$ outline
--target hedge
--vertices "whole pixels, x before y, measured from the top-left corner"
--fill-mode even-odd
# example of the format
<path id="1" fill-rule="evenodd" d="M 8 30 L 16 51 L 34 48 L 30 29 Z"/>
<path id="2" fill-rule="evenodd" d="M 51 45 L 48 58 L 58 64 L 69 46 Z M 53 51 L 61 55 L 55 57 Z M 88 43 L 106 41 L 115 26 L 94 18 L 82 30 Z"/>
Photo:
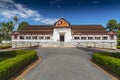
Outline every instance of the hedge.
<path id="1" fill-rule="evenodd" d="M 1 46 L 0 45 L 0 49 L 7 49 L 12 47 L 12 45 L 8 44 L 7 45 Z"/>
<path id="2" fill-rule="evenodd" d="M 102 65 L 113 72 L 114 73 L 118 75 L 119 77 L 120 75 L 120 53 L 111 53 L 103 52 L 105 53 L 101 52 L 96 52 L 98 53 L 94 53 L 92 58 L 93 58 L 94 61 Z"/>
<path id="3" fill-rule="evenodd" d="M 117 49 L 120 49 L 120 46 L 117 46 Z"/>
<path id="4" fill-rule="evenodd" d="M 11 57 L 5 57 L 1 58 L 0 56 L 0 62 L 1 62 L 9 58 Z"/>
<path id="5" fill-rule="evenodd" d="M 7 56 L 11 54 L 13 56 L 15 57 L 13 57 L 1 62 L 0 65 L 0 80 L 9 80 L 9 78 L 10 78 L 22 70 L 31 63 L 38 58 L 37 57 L 36 51 L 32 50 L 18 50 L 14 51 L 9 51 L 8 53 L 8 50 L 4 56 L 6 55 Z M 6 52 L 0 52 L 0 55 L 4 53 Z"/>
<path id="6" fill-rule="evenodd" d="M 0 57 L 13 57 L 17 56 L 16 51 L 3 51 L 5 52 L 0 52 Z"/>

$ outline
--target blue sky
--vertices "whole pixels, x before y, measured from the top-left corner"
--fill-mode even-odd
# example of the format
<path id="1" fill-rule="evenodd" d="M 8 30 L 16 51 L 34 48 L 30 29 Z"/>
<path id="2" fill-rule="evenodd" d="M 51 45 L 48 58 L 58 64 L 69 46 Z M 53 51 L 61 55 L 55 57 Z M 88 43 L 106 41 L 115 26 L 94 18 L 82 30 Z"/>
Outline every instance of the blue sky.
<path id="1" fill-rule="evenodd" d="M 120 0 L 0 0 L 0 22 L 5 21 L 13 20 L 11 19 L 15 16 L 18 16 L 19 18 L 19 22 L 23 21 L 27 21 L 30 24 L 34 25 L 49 24 L 54 24 L 62 15 L 69 23 L 74 25 L 75 24 L 101 24 L 104 26 L 106 26 L 106 23 L 111 19 L 116 19 L 119 23 L 120 21 Z"/>

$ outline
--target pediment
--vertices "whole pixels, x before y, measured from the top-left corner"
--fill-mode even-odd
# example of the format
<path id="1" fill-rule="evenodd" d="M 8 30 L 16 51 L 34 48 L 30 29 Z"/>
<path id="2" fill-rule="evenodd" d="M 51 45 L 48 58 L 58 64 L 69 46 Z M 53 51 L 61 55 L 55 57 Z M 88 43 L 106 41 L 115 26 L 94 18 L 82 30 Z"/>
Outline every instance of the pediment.
<path id="1" fill-rule="evenodd" d="M 69 27 L 70 26 L 69 22 L 62 18 L 55 23 L 55 27 Z"/>

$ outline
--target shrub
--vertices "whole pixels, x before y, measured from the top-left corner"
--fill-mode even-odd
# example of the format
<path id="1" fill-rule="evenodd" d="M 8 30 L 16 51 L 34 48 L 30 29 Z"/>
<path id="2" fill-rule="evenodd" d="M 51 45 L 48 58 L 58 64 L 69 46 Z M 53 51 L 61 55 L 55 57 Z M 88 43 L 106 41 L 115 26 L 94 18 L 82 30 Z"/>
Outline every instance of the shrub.
<path id="1" fill-rule="evenodd" d="M 5 57 L 1 58 L 0 56 L 0 62 L 1 62 L 9 58 L 11 57 Z"/>
<path id="2" fill-rule="evenodd" d="M 3 51 L 5 52 L 0 52 L 0 57 L 13 57 L 17 56 L 16 52 L 14 51 Z"/>
<path id="3" fill-rule="evenodd" d="M 117 43 L 117 45 L 120 46 L 120 40 L 118 38 Z"/>
<path id="4" fill-rule="evenodd" d="M 7 44 L 7 45 L 0 46 L 0 49 L 7 49 L 12 47 L 12 45 L 11 44 Z"/>
<path id="5" fill-rule="evenodd" d="M 108 52 L 102 53 L 103 52 L 99 53 L 101 52 L 97 53 L 94 53 L 93 56 L 93 60 L 98 63 L 104 66 L 116 74 L 120 76 L 120 53 L 106 53 Z"/>
<path id="6" fill-rule="evenodd" d="M 36 51 L 32 50 L 17 50 L 15 51 L 10 51 L 6 52 L 6 54 L 4 56 L 6 55 L 7 56 L 11 54 L 12 56 L 16 56 L 14 57 L 13 57 L 4 61 L 3 60 L 0 64 L 0 80 L 7 80 L 13 76 L 27 66 L 31 63 L 36 59 L 37 59 L 37 56 Z M 0 54 L 4 54 L 2 53 L 0 53 Z"/>
<path id="7" fill-rule="evenodd" d="M 117 46 L 117 49 L 120 49 L 120 46 Z"/>

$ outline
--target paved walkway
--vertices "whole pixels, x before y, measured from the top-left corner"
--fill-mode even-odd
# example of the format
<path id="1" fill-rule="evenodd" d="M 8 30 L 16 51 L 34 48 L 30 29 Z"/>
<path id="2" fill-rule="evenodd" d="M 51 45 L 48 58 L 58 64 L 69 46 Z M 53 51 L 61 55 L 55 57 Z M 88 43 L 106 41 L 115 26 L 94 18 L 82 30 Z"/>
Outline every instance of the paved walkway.
<path id="1" fill-rule="evenodd" d="M 41 63 L 39 64 L 34 68 L 24 77 L 25 79 L 26 80 L 112 80 L 111 78 L 98 69 L 93 66 L 92 65 L 88 60 L 88 58 L 91 58 L 92 52 L 95 52 L 99 50 L 94 50 L 83 48 L 39 48 L 41 49 L 37 49 L 38 53 L 38 55 L 42 57 L 43 58 Z"/>

